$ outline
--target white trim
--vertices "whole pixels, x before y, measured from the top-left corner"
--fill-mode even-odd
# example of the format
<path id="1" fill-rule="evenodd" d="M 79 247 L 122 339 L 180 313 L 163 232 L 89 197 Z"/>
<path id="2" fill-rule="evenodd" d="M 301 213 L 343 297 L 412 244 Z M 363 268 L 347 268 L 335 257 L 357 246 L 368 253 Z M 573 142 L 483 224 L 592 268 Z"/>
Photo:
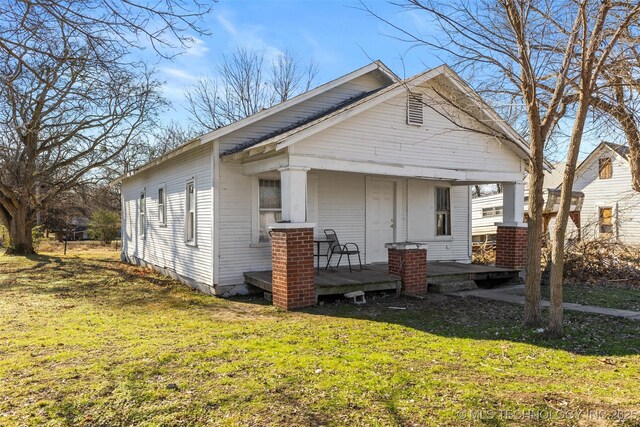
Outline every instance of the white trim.
<path id="1" fill-rule="evenodd" d="M 219 283 L 220 245 L 220 199 L 221 195 L 220 186 L 220 169 L 221 161 L 219 157 L 219 148 L 220 150 L 219 140 L 213 141 L 212 152 L 212 165 L 213 169 L 212 174 L 212 179 L 213 195 L 212 199 L 213 205 L 213 247 L 212 251 L 213 261 L 213 284 L 216 285 Z"/>
<path id="2" fill-rule="evenodd" d="M 146 235 L 147 215 L 147 205 L 148 203 L 146 193 L 146 187 L 142 187 L 144 188 L 139 192 L 138 197 L 138 230 L 136 230 L 136 235 L 141 236 L 143 241 L 146 239 Z M 141 206 L 141 200 L 144 200 L 144 204 L 145 205 Z"/>
<path id="3" fill-rule="evenodd" d="M 452 181 L 476 181 L 490 183 L 508 181 L 522 181 L 522 172 L 497 172 L 462 170 L 427 167 L 416 165 L 410 165 L 397 163 L 361 162 L 350 160 L 342 160 L 326 156 L 289 155 L 289 165 L 308 167 L 312 169 L 340 171 L 378 175 L 384 175 L 400 177 L 406 177 Z"/>
<path id="4" fill-rule="evenodd" d="M 197 200 L 198 202 L 197 193 L 196 180 L 194 176 L 186 181 L 185 186 L 185 206 L 184 229 L 184 241 L 187 246 L 197 247 L 197 222 L 198 224 L 197 215 Z M 190 203 L 189 188 L 190 185 L 193 186 L 193 239 L 188 241 L 188 220 L 190 212 L 189 207 Z"/>
<path id="5" fill-rule="evenodd" d="M 158 191 L 162 189 L 163 197 L 162 204 L 159 197 L 157 203 L 158 207 L 158 217 L 157 219 L 159 227 L 167 227 L 167 203 L 168 199 L 166 189 L 166 182 L 162 182 L 157 188 Z M 160 214 L 160 205 L 164 206 L 163 207 L 163 217 L 161 221 Z"/>
<path id="6" fill-rule="evenodd" d="M 271 230 L 282 229 L 292 229 L 305 228 L 309 228 L 314 229 L 317 225 L 316 223 L 306 222 L 301 222 L 299 223 L 281 223 L 269 224 L 268 223 L 267 228 Z"/>

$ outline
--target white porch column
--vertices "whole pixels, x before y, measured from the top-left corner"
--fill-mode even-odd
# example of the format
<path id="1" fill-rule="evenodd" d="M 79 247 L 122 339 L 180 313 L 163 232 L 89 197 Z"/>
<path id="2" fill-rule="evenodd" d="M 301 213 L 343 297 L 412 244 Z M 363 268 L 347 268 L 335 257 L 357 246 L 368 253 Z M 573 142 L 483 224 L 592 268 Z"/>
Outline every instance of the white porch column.
<path id="1" fill-rule="evenodd" d="M 304 167 L 290 166 L 278 169 L 281 177 L 282 220 L 294 223 L 304 223 L 306 220 L 306 210 L 307 172 L 311 169 Z"/>
<path id="2" fill-rule="evenodd" d="M 510 226 L 523 226 L 524 216 L 524 186 L 523 182 L 507 182 L 502 183 L 503 191 L 503 222 L 499 225 Z"/>

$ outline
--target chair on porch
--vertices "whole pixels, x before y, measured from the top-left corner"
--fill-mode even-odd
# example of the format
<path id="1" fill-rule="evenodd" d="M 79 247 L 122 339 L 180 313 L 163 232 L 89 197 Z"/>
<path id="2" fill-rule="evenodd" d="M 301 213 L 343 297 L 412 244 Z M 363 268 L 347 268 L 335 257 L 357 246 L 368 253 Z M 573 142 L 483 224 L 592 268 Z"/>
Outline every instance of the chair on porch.
<path id="1" fill-rule="evenodd" d="M 339 266 L 343 255 L 346 255 L 348 260 L 350 272 L 352 272 L 352 265 L 350 259 L 350 255 L 357 255 L 359 263 L 360 270 L 362 270 L 361 258 L 359 248 L 357 244 L 351 242 L 341 245 L 338 239 L 336 232 L 332 229 L 325 229 L 324 233 L 329 244 L 328 253 L 328 261 L 325 270 L 329 268 L 331 259 L 334 254 L 340 254 L 336 267 Z M 349 249 L 350 245 L 356 249 Z"/>

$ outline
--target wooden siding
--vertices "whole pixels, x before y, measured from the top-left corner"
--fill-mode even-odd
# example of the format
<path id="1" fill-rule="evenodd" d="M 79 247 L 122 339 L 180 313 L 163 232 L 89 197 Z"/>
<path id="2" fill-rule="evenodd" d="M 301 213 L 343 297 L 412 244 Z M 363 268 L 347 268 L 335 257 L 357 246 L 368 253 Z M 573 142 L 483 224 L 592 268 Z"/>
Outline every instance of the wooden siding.
<path id="1" fill-rule="evenodd" d="M 508 147 L 492 138 L 457 128 L 448 120 L 430 108 L 425 106 L 423 126 L 409 125 L 406 121 L 407 95 L 404 93 L 347 119 L 336 125 L 315 134 L 293 146 L 295 154 L 310 155 L 326 159 L 347 160 L 385 164 L 399 164 L 405 166 L 433 167 L 453 170 L 521 172 L 521 162 L 518 156 Z M 424 93 L 428 93 L 427 89 L 420 88 Z"/>
<path id="2" fill-rule="evenodd" d="M 219 285 L 232 285 L 242 283 L 244 271 L 271 270 L 271 249 L 269 243 L 255 243 L 252 239 L 253 218 L 252 211 L 256 209 L 252 194 L 252 181 L 259 178 L 243 175 L 241 166 L 237 161 L 221 164 L 220 175 L 220 258 Z M 412 180 L 410 186 L 405 178 L 383 177 L 397 182 L 397 226 L 396 241 L 417 240 L 427 242 L 429 246 L 429 260 L 469 262 L 469 224 L 468 220 L 469 202 L 467 186 L 451 186 L 452 222 L 452 237 L 435 237 L 435 214 L 434 209 L 436 185 L 448 185 L 440 182 Z M 342 243 L 353 242 L 358 244 L 362 252 L 364 263 L 366 258 L 366 175 L 312 170 L 308 174 L 308 206 L 315 205 L 316 217 L 309 219 L 317 221 L 316 236 L 322 236 L 325 228 L 335 229 Z M 407 194 L 411 202 L 407 202 Z"/>
<path id="3" fill-rule="evenodd" d="M 123 251 L 130 257 L 135 257 L 154 265 L 174 271 L 178 274 L 201 283 L 212 285 L 212 239 L 213 233 L 212 167 L 211 146 L 208 145 L 175 159 L 163 163 L 162 167 L 146 171 L 129 179 L 125 179 L 122 184 L 123 216 Z M 197 246 L 190 246 L 185 243 L 184 231 L 186 182 L 194 177 L 196 190 Z M 145 234 L 144 238 L 138 232 L 138 197 L 142 189 L 146 189 L 146 197 Z M 166 227 L 160 226 L 158 218 L 158 188 L 166 186 Z"/>
<path id="4" fill-rule="evenodd" d="M 576 178 L 574 190 L 585 192 L 585 196 L 581 216 L 581 221 L 585 229 L 582 237 L 593 238 L 598 236 L 599 207 L 613 207 L 614 225 L 614 231 L 623 243 L 636 245 L 640 243 L 640 194 L 631 189 L 631 173 L 629 163 L 622 156 L 603 146 L 597 155 L 592 156 L 588 163 L 581 167 L 582 173 Z M 611 179 L 598 179 L 599 159 L 604 157 L 611 157 L 613 170 Z"/>
<path id="5" fill-rule="evenodd" d="M 220 139 L 221 147 L 220 151 L 223 152 L 243 143 L 269 134 L 275 131 L 286 128 L 292 125 L 329 109 L 351 98 L 387 85 L 389 83 L 383 83 L 377 71 L 373 71 L 314 97 L 291 108 L 284 110 L 257 122 L 240 129 Z"/>

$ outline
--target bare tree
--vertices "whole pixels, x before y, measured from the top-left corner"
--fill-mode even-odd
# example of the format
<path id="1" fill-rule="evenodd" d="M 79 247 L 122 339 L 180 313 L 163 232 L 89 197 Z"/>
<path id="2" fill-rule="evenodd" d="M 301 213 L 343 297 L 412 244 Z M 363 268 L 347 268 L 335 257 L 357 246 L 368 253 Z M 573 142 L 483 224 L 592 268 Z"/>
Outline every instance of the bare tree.
<path id="1" fill-rule="evenodd" d="M 575 171 L 588 114 L 592 103 L 592 98 L 597 91 L 599 82 L 604 73 L 608 58 L 619 42 L 637 23 L 640 12 L 640 5 L 629 2 L 614 2 L 606 0 L 596 4 L 583 0 L 576 9 L 582 21 L 582 30 L 575 48 L 576 62 L 571 74 L 572 87 L 575 92 L 576 103 L 574 121 L 569 143 L 568 154 L 563 179 L 560 206 L 553 232 L 553 246 L 551 256 L 551 267 L 550 282 L 551 290 L 549 324 L 548 331 L 554 335 L 563 336 L 563 298 L 562 294 L 565 236 L 570 210 Z"/>
<path id="2" fill-rule="evenodd" d="M 525 306 L 524 325 L 537 326 L 542 324 L 540 301 L 541 245 L 543 234 L 543 205 L 544 151 L 565 111 L 561 102 L 568 86 L 568 76 L 574 57 L 574 47 L 582 26 L 582 18 L 566 6 L 574 4 L 571 0 L 550 2 L 541 0 L 516 2 L 511 0 L 468 2 L 464 1 L 408 0 L 395 4 L 407 9 L 428 14 L 440 31 L 437 36 L 425 36 L 407 30 L 376 13 L 364 4 L 365 9 L 397 30 L 400 38 L 415 45 L 429 47 L 447 55 L 453 62 L 453 66 L 464 74 L 471 75 L 479 85 L 491 90 L 504 105 L 512 105 L 516 101 L 521 104 L 528 131 L 529 153 L 529 202 L 527 274 L 525 286 Z M 563 27 L 558 29 L 548 16 L 564 16 Z M 553 88 L 551 91 L 541 90 L 542 85 Z"/>
<path id="3" fill-rule="evenodd" d="M 223 55 L 221 62 L 217 69 L 217 76 L 211 75 L 204 77 L 185 91 L 187 102 L 187 110 L 193 123 L 198 127 L 208 131 L 213 130 L 254 114 L 265 108 L 270 107 L 310 88 L 317 73 L 317 67 L 314 62 L 304 63 L 289 52 L 282 52 L 275 58 L 270 69 L 266 68 L 263 52 L 241 47 L 229 55 Z"/>
<path id="4" fill-rule="evenodd" d="M 62 194 L 79 185 L 96 181 L 95 171 L 111 162 L 127 145 L 149 129 L 158 110 L 163 104 L 158 94 L 159 87 L 145 67 L 130 54 L 146 39 L 160 51 L 169 52 L 172 45 L 185 46 L 190 38 L 182 35 L 186 30 L 198 33 L 197 19 L 209 8 L 195 3 L 187 10 L 188 3 L 180 1 L 165 1 L 150 9 L 145 3 L 111 0 L 79 0 L 72 4 L 54 1 L 9 0 L 0 4 L 0 146 L 0 222 L 10 230 L 10 252 L 24 254 L 34 253 L 31 231 L 37 214 Z"/>

